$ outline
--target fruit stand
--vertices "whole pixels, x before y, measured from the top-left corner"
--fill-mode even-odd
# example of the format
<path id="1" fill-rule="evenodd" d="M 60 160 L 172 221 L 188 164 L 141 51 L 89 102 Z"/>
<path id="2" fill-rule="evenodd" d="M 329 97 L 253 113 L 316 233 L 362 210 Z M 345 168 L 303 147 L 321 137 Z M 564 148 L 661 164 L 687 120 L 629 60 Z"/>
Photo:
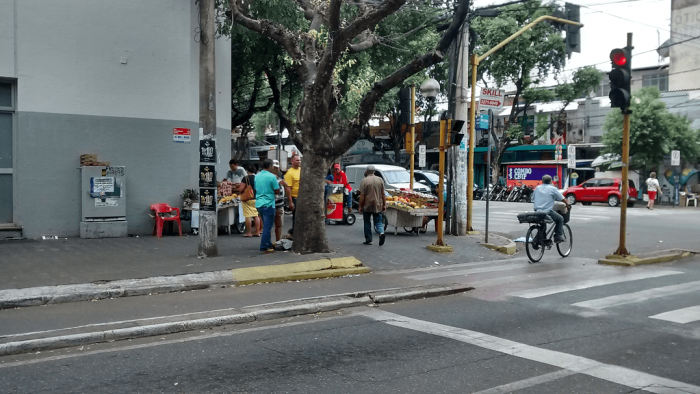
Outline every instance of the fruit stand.
<path id="1" fill-rule="evenodd" d="M 395 236 L 398 232 L 398 228 L 402 227 L 407 231 L 413 231 L 418 235 L 420 229 L 423 225 L 423 218 L 427 216 L 438 216 L 437 200 L 434 196 L 417 192 L 388 190 L 387 192 L 392 195 L 387 198 L 387 208 L 386 212 L 387 226 L 393 226 Z"/>

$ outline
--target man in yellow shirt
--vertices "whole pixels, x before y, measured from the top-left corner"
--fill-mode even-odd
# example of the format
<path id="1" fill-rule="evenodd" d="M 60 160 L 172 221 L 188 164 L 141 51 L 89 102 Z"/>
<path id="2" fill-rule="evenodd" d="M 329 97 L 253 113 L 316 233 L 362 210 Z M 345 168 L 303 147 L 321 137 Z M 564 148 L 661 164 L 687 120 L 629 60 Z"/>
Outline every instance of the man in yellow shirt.
<path id="1" fill-rule="evenodd" d="M 301 161 L 299 155 L 292 155 L 291 162 L 292 168 L 289 169 L 285 175 L 285 181 L 288 185 L 291 191 L 288 195 L 290 200 L 289 207 L 292 211 L 292 232 L 294 226 L 296 210 L 296 205 L 300 182 L 300 163 Z"/>

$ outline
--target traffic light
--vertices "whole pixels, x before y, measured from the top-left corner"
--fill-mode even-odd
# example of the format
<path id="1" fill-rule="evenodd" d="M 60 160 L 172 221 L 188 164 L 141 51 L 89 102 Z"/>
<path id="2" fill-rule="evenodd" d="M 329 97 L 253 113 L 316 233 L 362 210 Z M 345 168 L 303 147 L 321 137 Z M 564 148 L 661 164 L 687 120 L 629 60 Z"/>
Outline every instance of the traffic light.
<path id="1" fill-rule="evenodd" d="M 611 103 L 611 107 L 621 108 L 624 113 L 630 104 L 631 90 L 630 86 L 631 78 L 631 47 L 613 49 L 610 54 L 610 58 L 612 62 L 612 69 L 609 75 L 611 89 L 609 96 Z"/>
<path id="2" fill-rule="evenodd" d="M 569 24 L 565 24 L 566 36 L 566 53 L 570 56 L 572 52 L 581 53 L 580 28 L 581 27 Z M 580 6 L 572 3 L 565 3 L 565 19 L 576 22 L 580 22 Z"/>
<path id="3" fill-rule="evenodd" d="M 399 90 L 400 106 L 400 118 L 401 124 L 406 125 L 411 124 L 411 87 L 404 87 Z"/>

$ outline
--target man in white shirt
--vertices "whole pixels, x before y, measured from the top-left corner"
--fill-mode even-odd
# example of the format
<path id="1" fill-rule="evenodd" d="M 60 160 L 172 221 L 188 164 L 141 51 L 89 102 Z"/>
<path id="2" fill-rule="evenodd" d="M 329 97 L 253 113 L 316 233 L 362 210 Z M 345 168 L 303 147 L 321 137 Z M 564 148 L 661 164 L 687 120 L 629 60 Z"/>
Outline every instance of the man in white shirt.
<path id="1" fill-rule="evenodd" d="M 227 173 L 225 178 L 221 181 L 227 180 L 234 184 L 234 191 L 239 193 L 243 191 L 244 187 L 242 184 L 243 178 L 247 176 L 247 172 L 243 168 L 238 166 L 235 159 L 231 159 L 229 162 L 230 169 Z"/>
<path id="2" fill-rule="evenodd" d="M 564 218 L 558 213 L 553 210 L 555 201 L 561 201 L 565 204 L 567 209 L 571 209 L 567 201 L 557 188 L 551 184 L 552 180 L 551 176 L 545 174 L 542 179 L 543 184 L 539 185 L 534 191 L 534 210 L 546 212 L 549 217 L 555 222 L 554 242 L 559 243 L 564 242 L 563 225 Z"/>

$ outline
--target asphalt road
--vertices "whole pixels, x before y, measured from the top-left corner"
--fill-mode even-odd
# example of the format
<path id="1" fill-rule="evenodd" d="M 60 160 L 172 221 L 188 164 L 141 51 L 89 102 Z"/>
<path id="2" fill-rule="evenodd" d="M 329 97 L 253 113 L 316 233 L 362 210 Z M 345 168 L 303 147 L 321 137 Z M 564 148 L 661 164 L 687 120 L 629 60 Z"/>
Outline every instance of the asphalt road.
<path id="1" fill-rule="evenodd" d="M 675 208 L 665 207 L 647 211 L 644 205 L 638 204 L 627 210 L 627 248 L 632 254 L 650 252 L 675 248 L 683 248 L 691 250 L 700 250 L 697 234 L 700 223 L 700 209 L 692 208 Z M 597 203 L 590 206 L 575 205 L 571 213 L 570 225 L 574 238 L 574 246 L 572 256 L 599 258 L 615 252 L 619 244 L 620 209 Z M 519 224 L 516 217 L 518 213 L 532 210 L 532 203 L 489 202 L 489 230 L 506 234 L 513 239 L 526 236 L 528 224 Z M 486 227 L 485 201 L 475 201 L 473 225 L 477 230 L 482 230 Z"/>
<path id="2" fill-rule="evenodd" d="M 121 341 L 0 358 L 0 391 L 9 393 L 40 392 L 64 393 L 83 392 L 265 392 L 354 393 L 360 392 L 503 393 L 626 393 L 631 392 L 700 393 L 700 376 L 697 372 L 700 355 L 700 257 L 646 267 L 626 268 L 599 266 L 594 260 L 574 257 L 566 259 L 547 254 L 541 263 L 529 264 L 521 258 L 506 260 L 383 272 L 372 277 L 385 283 L 470 283 L 476 289 L 461 295 L 397 303 L 380 307 L 362 307 L 328 313 L 127 341 Z M 195 294 L 215 299 L 234 296 L 233 290 Z M 336 281 L 316 282 L 331 287 Z M 161 299 L 172 303 L 176 294 Z M 155 314 L 157 305 L 143 314 Z M 180 298 L 181 305 L 193 300 Z M 38 314 L 45 308 L 33 308 Z"/>

